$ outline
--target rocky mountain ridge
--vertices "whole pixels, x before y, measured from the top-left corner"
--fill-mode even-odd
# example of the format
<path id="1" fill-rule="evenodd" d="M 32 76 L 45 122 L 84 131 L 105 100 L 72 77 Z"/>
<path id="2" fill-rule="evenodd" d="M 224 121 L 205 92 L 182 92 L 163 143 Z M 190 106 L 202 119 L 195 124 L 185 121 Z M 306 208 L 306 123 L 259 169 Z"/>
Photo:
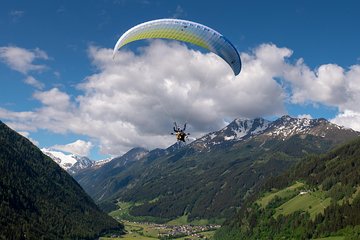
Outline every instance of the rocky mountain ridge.
<path id="1" fill-rule="evenodd" d="M 210 149 L 218 145 L 225 144 L 233 144 L 237 142 L 259 136 L 264 139 L 276 138 L 284 140 L 296 135 L 311 135 L 319 137 L 330 137 L 339 133 L 344 130 L 356 133 L 356 131 L 342 127 L 332 123 L 327 120 L 322 118 L 318 119 L 298 118 L 294 118 L 286 115 L 274 121 L 270 121 L 262 118 L 248 119 L 236 119 L 221 130 L 207 134 L 193 142 L 192 145 L 193 145 L 200 150 Z"/>

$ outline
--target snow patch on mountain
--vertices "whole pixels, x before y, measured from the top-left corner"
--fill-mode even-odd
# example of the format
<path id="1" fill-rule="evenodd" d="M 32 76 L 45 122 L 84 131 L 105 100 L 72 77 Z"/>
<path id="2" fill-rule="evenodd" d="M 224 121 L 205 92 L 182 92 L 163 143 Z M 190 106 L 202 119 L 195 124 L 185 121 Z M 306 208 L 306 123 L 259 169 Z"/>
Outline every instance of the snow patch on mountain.
<path id="1" fill-rule="evenodd" d="M 112 157 L 104 159 L 101 160 L 95 161 L 94 162 L 92 166 L 94 168 L 98 168 L 109 162 L 114 158 Z"/>
<path id="2" fill-rule="evenodd" d="M 219 131 L 210 133 L 195 141 L 193 144 L 197 149 L 201 151 L 205 149 L 209 149 L 213 146 L 220 145 L 225 142 L 229 142 L 238 141 L 246 139 L 264 132 L 268 128 L 271 123 L 272 122 L 261 118 L 251 119 L 237 118 L 228 125 Z"/>
<path id="3" fill-rule="evenodd" d="M 232 122 L 226 127 L 222 130 L 221 129 L 220 134 L 221 132 L 225 135 L 223 139 L 227 141 L 232 140 L 238 140 L 252 136 L 260 133 L 267 129 L 270 123 L 270 121 L 261 118 L 253 119 L 242 119 L 238 118 L 240 119 L 236 119 Z"/>
<path id="4" fill-rule="evenodd" d="M 57 151 L 53 151 L 49 149 L 45 148 L 42 148 L 41 151 L 48 156 L 54 160 L 60 166 L 64 169 L 66 170 L 72 167 L 77 161 L 77 160 L 73 154 L 66 154 L 62 152 Z"/>
<path id="5" fill-rule="evenodd" d="M 50 149 L 44 148 L 42 148 L 41 151 L 52 159 L 61 167 L 68 172 L 72 174 L 77 172 L 83 169 L 90 167 L 94 165 L 94 161 L 93 161 L 86 157 L 82 156 L 78 156 L 74 154 L 66 154 L 62 152 L 58 151 L 54 151 Z"/>
<path id="6" fill-rule="evenodd" d="M 275 138 L 280 139 L 284 141 L 289 138 L 295 135 L 311 135 L 323 138 L 337 136 L 344 128 L 335 124 L 331 123 L 327 120 L 322 118 L 317 119 L 299 118 L 294 118 L 286 115 L 274 121 L 266 120 L 262 118 L 248 119 L 240 118 L 236 119 L 224 128 L 218 131 L 210 133 L 198 139 L 191 144 L 198 151 L 210 151 L 213 147 L 224 146 L 255 137 L 260 137 L 266 142 L 266 139 Z M 351 130 L 355 133 L 357 131 Z"/>
<path id="7" fill-rule="evenodd" d="M 326 125 L 327 130 L 332 124 L 324 119 L 293 118 L 289 116 L 284 116 L 273 122 L 269 128 L 270 131 L 267 132 L 266 135 L 274 137 L 279 137 L 284 140 L 292 136 L 297 134 L 302 135 L 309 134 L 324 137 L 325 131 L 320 131 L 319 129 L 322 125 Z M 334 125 L 335 128 L 338 128 L 338 126 Z"/>

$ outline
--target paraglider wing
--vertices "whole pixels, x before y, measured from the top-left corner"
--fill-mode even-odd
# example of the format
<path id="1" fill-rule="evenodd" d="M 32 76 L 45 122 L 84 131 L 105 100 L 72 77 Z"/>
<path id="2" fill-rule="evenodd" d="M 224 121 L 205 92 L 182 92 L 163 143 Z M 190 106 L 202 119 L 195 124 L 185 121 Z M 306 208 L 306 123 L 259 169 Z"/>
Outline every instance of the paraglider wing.
<path id="1" fill-rule="evenodd" d="M 233 44 L 222 35 L 214 30 L 204 25 L 189 21 L 176 19 L 159 19 L 140 24 L 130 29 L 121 36 L 114 47 L 113 55 L 114 57 L 118 49 L 131 42 L 143 39 L 159 38 L 170 39 L 191 43 L 206 49 L 214 53 L 219 56 L 229 64 L 235 75 L 239 75 L 241 68 L 241 62 L 239 54 Z"/>

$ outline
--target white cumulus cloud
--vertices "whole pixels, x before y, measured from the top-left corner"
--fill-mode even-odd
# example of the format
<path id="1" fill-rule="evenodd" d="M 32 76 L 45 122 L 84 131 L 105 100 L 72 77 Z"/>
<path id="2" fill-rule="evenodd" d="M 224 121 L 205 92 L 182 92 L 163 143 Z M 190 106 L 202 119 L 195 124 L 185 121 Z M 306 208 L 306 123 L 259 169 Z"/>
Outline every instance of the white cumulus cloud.
<path id="1" fill-rule="evenodd" d="M 46 86 L 43 83 L 31 76 L 27 76 L 24 80 L 25 83 L 34 87 L 41 90 L 42 89 Z"/>
<path id="2" fill-rule="evenodd" d="M 13 112 L 0 108 L 0 118 L 5 119 L 19 130 L 44 129 L 57 133 L 72 133 L 85 135 L 100 144 L 101 152 L 105 154 L 118 155 L 138 145 L 149 149 L 168 146 L 176 141 L 170 134 L 174 120 L 181 124 L 188 121 L 188 131 L 196 138 L 205 133 L 219 129 L 224 126 L 225 119 L 233 119 L 237 117 L 254 118 L 252 117 L 282 115 L 286 113 L 284 105 L 287 100 L 297 104 L 318 103 L 338 107 L 339 111 L 344 113 L 350 109 L 354 114 L 360 112 L 359 106 L 355 103 L 360 102 L 359 87 L 360 68 L 356 65 L 346 69 L 334 64 L 324 64 L 315 69 L 310 69 L 301 58 L 293 63 L 289 61 L 293 53 L 291 49 L 278 47 L 273 44 L 263 44 L 249 52 L 241 54 L 243 66 L 241 73 L 235 77 L 230 67 L 219 57 L 211 53 L 204 53 L 189 49 L 186 45 L 170 41 L 150 41 L 148 46 L 141 48 L 135 53 L 125 48 L 118 52 L 114 61 L 111 49 L 89 46 L 88 55 L 96 71 L 87 77 L 78 85 L 79 95 L 71 96 L 57 88 L 44 91 L 37 90 L 33 96 L 43 106 L 27 112 Z M 353 123 L 360 122 L 358 118 L 353 118 Z M 343 121 L 345 126 L 351 123 Z M 311 117 L 309 114 L 302 117 Z"/>
<path id="3" fill-rule="evenodd" d="M 90 152 L 93 147 L 93 145 L 91 142 L 80 140 L 75 140 L 77 141 L 64 145 L 55 145 L 51 147 L 50 148 L 50 149 L 57 150 L 70 153 L 81 156 L 88 156 Z"/>
<path id="4" fill-rule="evenodd" d="M 292 84 L 292 94 L 291 99 L 293 103 L 319 102 L 327 105 L 336 106 L 347 101 L 349 94 L 346 87 L 346 83 L 345 70 L 341 67 L 335 64 L 328 64 L 322 65 L 316 69 L 312 70 L 300 60 L 294 65 L 289 65 L 284 74 L 284 78 Z"/>
<path id="5" fill-rule="evenodd" d="M 17 132 L 26 138 L 30 141 L 35 145 L 39 146 L 39 142 L 35 140 L 30 137 L 30 133 L 25 131 L 19 131 L 21 132 Z"/>
<path id="6" fill-rule="evenodd" d="M 291 84 L 291 94 L 290 96 L 292 103 L 299 104 L 315 104 L 319 103 L 325 105 L 335 107 L 338 109 L 339 113 L 332 121 L 337 124 L 360 131 L 360 103 L 360 65 L 354 65 L 346 69 L 336 64 L 328 64 L 320 65 L 317 69 L 311 70 L 301 59 L 294 65 L 289 65 L 285 70 L 284 78 Z"/>
<path id="7" fill-rule="evenodd" d="M 12 69 L 21 73 L 26 74 L 31 71 L 41 71 L 47 68 L 45 65 L 37 64 L 33 63 L 37 60 L 47 60 L 49 59 L 47 55 L 44 51 L 37 48 L 33 50 L 30 50 L 14 46 L 9 46 L 5 47 L 0 47 L 0 60 L 7 65 Z"/>
<path id="8" fill-rule="evenodd" d="M 335 118 L 331 120 L 332 122 L 338 125 L 343 126 L 354 129 L 355 130 L 360 131 L 360 111 L 356 112 L 355 112 L 351 110 L 344 110 L 346 111 L 342 112 L 335 117 Z"/>
<path id="9" fill-rule="evenodd" d="M 138 54 L 124 50 L 120 51 L 113 61 L 112 56 L 112 50 L 91 46 L 88 51 L 90 60 L 97 70 L 95 74 L 89 75 L 78 87 L 83 93 L 73 98 L 56 88 L 44 91 L 38 91 L 34 94 L 34 98 L 40 101 L 43 106 L 26 114 L 19 112 L 0 111 L 1 117 L 10 118 L 15 122 L 29 125 L 59 133 L 69 132 L 86 135 L 97 140 L 100 144 L 103 153 L 115 155 L 122 153 L 135 146 L 142 146 L 151 149 L 157 147 L 166 147 L 174 142 L 174 138 L 170 135 L 173 121 L 177 121 L 181 124 L 188 121 L 188 130 L 195 136 L 199 137 L 206 132 L 216 130 L 224 126 L 224 120 L 241 116 L 250 118 L 285 113 L 284 106 L 285 95 L 282 88 L 273 78 L 281 74 L 284 62 L 291 53 L 288 49 L 264 44 L 250 53 L 242 55 L 243 65 L 242 73 L 238 76 L 234 77 L 232 70 L 221 58 L 211 53 L 203 53 L 190 49 L 185 45 L 174 42 L 156 41 L 151 41 L 149 45 L 140 49 Z"/>
<path id="10" fill-rule="evenodd" d="M 309 119 L 313 119 L 313 117 L 309 114 L 301 114 L 303 115 L 298 115 L 297 118 L 304 118 Z"/>

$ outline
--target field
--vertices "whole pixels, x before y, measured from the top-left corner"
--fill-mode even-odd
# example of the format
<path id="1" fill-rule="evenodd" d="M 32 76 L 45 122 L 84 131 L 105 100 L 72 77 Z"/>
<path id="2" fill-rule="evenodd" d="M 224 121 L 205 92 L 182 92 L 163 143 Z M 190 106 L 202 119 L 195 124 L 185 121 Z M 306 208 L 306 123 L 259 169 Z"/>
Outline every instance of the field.
<path id="1" fill-rule="evenodd" d="M 279 191 L 275 191 L 265 194 L 265 196 L 258 200 L 257 203 L 263 208 L 265 208 L 271 200 L 275 198 L 276 196 L 282 198 L 286 198 L 292 195 L 298 191 L 298 189 L 304 186 L 304 184 L 300 182 L 296 182 L 295 184 Z"/>
<path id="2" fill-rule="evenodd" d="M 198 220 L 195 222 L 191 222 L 191 226 L 186 215 L 182 216 L 176 219 L 174 219 L 165 223 L 160 219 L 144 216 L 139 217 L 131 216 L 129 213 L 130 208 L 135 205 L 135 203 L 123 202 L 118 203 L 119 208 L 116 210 L 110 213 L 111 216 L 120 221 L 125 225 L 125 229 L 127 233 L 119 238 L 108 238 L 102 237 L 101 240 L 106 240 L 110 239 L 115 240 L 117 239 L 128 240 L 136 239 L 141 240 L 160 239 L 160 236 L 168 235 L 172 236 L 172 239 L 189 239 L 193 240 L 204 239 L 211 239 L 215 232 L 216 227 L 217 229 L 221 225 L 208 225 L 208 220 Z M 160 223 L 156 223 L 154 222 L 162 222 Z"/>
<path id="3" fill-rule="evenodd" d="M 129 214 L 129 211 L 131 207 L 138 204 L 139 203 L 123 202 L 119 202 L 118 205 L 119 208 L 116 210 L 110 213 L 109 215 L 118 220 L 123 220 L 137 222 L 158 222 L 162 223 L 166 222 L 166 220 L 159 218 L 148 216 L 133 216 Z"/>
<path id="4" fill-rule="evenodd" d="M 100 240 L 150 240 L 159 239 L 159 234 L 166 234 L 174 230 L 171 226 L 162 224 L 142 223 L 138 223 L 125 221 L 124 223 L 126 232 L 126 234 L 120 237 L 116 238 L 105 237 L 101 237 Z M 211 239 L 216 231 L 213 230 L 211 231 L 199 232 L 197 236 L 184 236 L 176 238 L 171 238 L 174 239 L 182 240 L 189 239 L 193 240 L 206 239 Z"/>
<path id="5" fill-rule="evenodd" d="M 126 222 L 128 221 L 124 222 L 123 222 L 125 226 L 126 234 L 119 238 L 99 238 L 102 240 L 106 240 L 110 239 L 114 240 L 118 239 L 127 240 L 139 239 L 140 240 L 149 240 L 158 239 L 158 235 L 159 231 L 158 231 L 153 227 L 147 224 L 136 223 Z"/>
<path id="6" fill-rule="evenodd" d="M 274 215 L 275 218 L 281 214 L 286 215 L 290 214 L 296 211 L 305 211 L 309 213 L 313 220 L 317 214 L 323 212 L 326 207 L 330 205 L 331 197 L 327 197 L 325 192 L 321 190 L 311 191 L 305 189 L 305 184 L 300 182 L 296 182 L 295 184 L 284 189 L 277 191 L 273 191 L 269 193 L 265 194 L 266 195 L 256 202 L 264 209 L 269 203 L 272 200 L 276 197 L 283 199 L 289 199 L 284 203 L 275 209 L 277 210 Z"/>
<path id="7" fill-rule="evenodd" d="M 312 239 L 314 240 L 344 240 L 345 238 L 346 237 L 338 236 L 333 236 L 329 237 L 322 238 Z"/>
<path id="8" fill-rule="evenodd" d="M 290 214 L 296 211 L 305 211 L 309 213 L 311 218 L 315 220 L 315 216 L 319 213 L 323 213 L 324 209 L 328 206 L 330 205 L 330 203 L 331 199 L 325 196 L 325 193 L 321 191 L 318 191 L 314 192 L 308 192 L 301 194 L 299 194 L 283 204 L 276 209 L 276 213 L 274 215 L 275 219 L 280 214 L 286 215 Z"/>

